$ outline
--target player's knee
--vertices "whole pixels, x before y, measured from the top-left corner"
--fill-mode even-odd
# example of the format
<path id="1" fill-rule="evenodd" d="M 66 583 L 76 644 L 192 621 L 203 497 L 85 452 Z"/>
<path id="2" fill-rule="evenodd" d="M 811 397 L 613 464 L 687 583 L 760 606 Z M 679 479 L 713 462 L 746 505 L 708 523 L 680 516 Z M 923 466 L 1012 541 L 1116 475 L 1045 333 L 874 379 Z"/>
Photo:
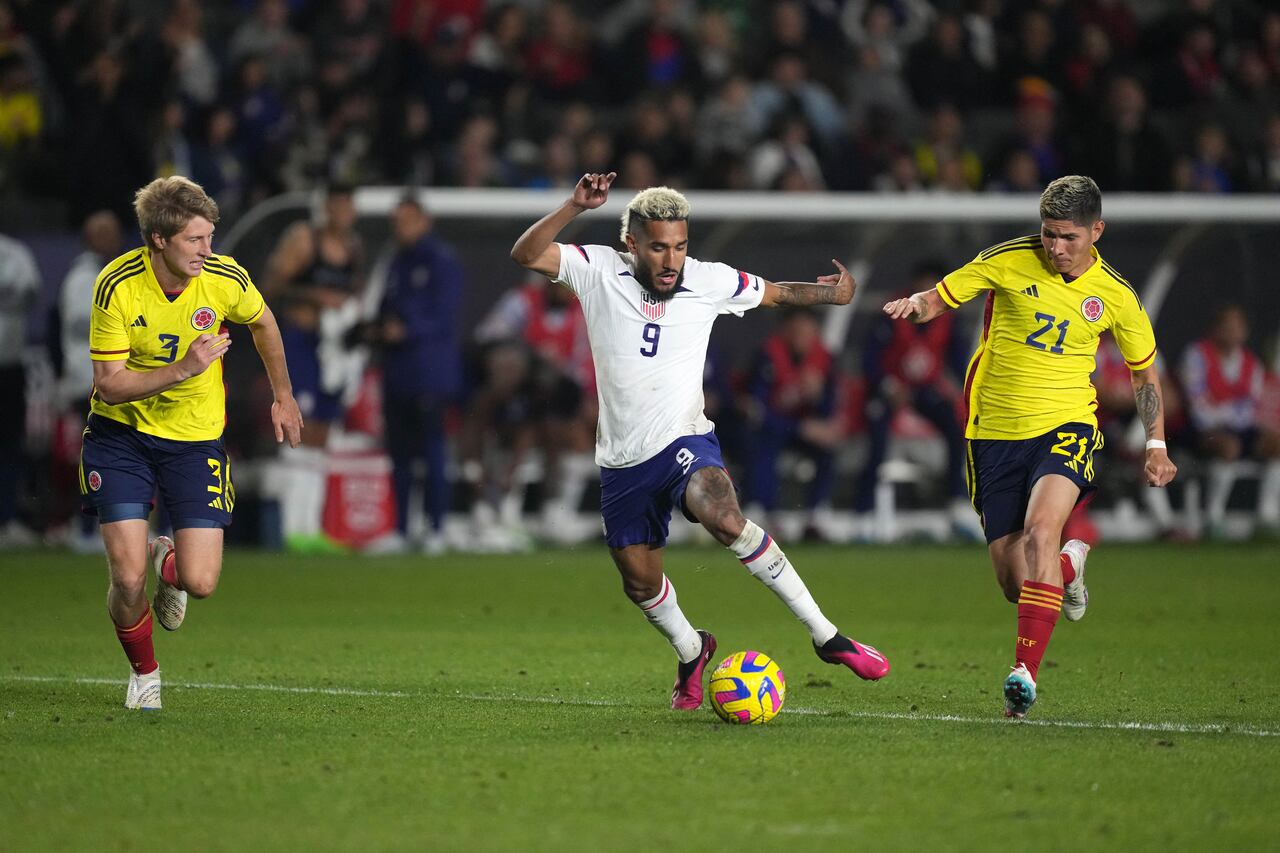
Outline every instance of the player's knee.
<path id="1" fill-rule="evenodd" d="M 622 583 L 624 592 L 631 601 L 636 604 L 641 604 L 657 597 L 661 593 L 660 584 L 656 586 L 648 583 L 640 579 L 623 577 Z"/>
<path id="2" fill-rule="evenodd" d="M 191 579 L 183 578 L 182 583 L 183 587 L 191 598 L 204 599 L 210 597 L 215 591 L 217 584 L 217 578 L 205 576 Z"/>
<path id="3" fill-rule="evenodd" d="M 733 543 L 742 533 L 747 520 L 737 508 L 725 508 L 708 514 L 707 518 L 701 520 L 703 525 L 718 541 L 726 546 Z"/>
<path id="4" fill-rule="evenodd" d="M 145 587 L 146 571 L 132 572 L 125 572 L 113 571 L 110 583 L 112 591 L 117 598 L 129 604 L 134 604 L 145 599 L 146 594 Z"/>

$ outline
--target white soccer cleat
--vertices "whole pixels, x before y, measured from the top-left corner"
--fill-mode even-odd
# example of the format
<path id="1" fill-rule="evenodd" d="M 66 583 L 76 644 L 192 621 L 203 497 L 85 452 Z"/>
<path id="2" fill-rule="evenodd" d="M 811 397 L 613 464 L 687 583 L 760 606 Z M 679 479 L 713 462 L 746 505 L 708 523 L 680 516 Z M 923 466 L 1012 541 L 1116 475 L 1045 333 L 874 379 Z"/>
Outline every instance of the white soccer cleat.
<path id="1" fill-rule="evenodd" d="M 1060 553 L 1066 554 L 1071 562 L 1076 574 L 1072 583 L 1064 586 L 1061 612 L 1068 621 L 1079 621 L 1084 615 L 1088 605 L 1088 591 L 1084 581 L 1086 558 L 1091 546 L 1079 539 L 1071 539 L 1063 547 Z"/>
<path id="2" fill-rule="evenodd" d="M 131 710 L 158 710 L 162 709 L 161 696 L 161 671 L 157 668 L 150 673 L 143 675 L 131 673 L 128 685 L 124 707 Z"/>
<path id="3" fill-rule="evenodd" d="M 182 625 L 185 615 L 188 596 L 186 592 L 166 582 L 163 577 L 162 568 L 167 555 L 174 550 L 174 542 L 166 535 L 150 540 L 148 548 L 156 578 L 156 587 L 153 602 L 153 608 L 156 617 L 163 628 L 169 631 L 175 631 Z"/>

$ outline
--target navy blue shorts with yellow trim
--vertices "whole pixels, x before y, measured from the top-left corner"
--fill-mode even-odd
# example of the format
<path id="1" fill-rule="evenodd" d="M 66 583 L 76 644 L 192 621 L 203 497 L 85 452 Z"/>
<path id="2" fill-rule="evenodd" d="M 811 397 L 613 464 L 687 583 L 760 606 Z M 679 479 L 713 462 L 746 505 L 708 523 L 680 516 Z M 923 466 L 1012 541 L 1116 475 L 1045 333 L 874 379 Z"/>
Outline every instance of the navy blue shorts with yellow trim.
<path id="1" fill-rule="evenodd" d="M 105 522 L 147 517 L 155 502 L 157 492 L 175 530 L 193 527 L 225 527 L 230 523 L 235 499 L 228 458 L 222 440 L 186 441 L 166 439 L 143 433 L 127 425 L 92 413 L 84 432 L 79 475 L 83 511 Z"/>
<path id="2" fill-rule="evenodd" d="M 982 521 L 987 543 L 1022 529 L 1032 488 L 1042 476 L 1058 473 L 1074 482 L 1081 490 L 1077 503 L 1094 491 L 1094 452 L 1103 446 L 1102 432 L 1090 424 L 1073 422 L 1065 424 L 1038 437 L 1020 440 L 970 439 L 968 443 L 967 475 L 971 500 Z"/>

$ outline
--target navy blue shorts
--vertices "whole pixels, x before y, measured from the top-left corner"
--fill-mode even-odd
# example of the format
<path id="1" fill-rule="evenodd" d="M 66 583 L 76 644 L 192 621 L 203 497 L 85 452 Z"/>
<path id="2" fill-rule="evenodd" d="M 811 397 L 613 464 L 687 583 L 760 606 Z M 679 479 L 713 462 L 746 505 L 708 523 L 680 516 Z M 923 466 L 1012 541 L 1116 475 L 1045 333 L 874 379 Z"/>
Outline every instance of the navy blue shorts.
<path id="1" fill-rule="evenodd" d="M 712 432 L 702 435 L 684 436 L 674 441 L 655 456 L 635 466 L 617 469 L 601 468 L 601 508 L 607 544 L 614 549 L 640 544 L 663 547 L 667 540 L 672 509 L 678 505 L 690 521 L 698 521 L 689 515 L 683 504 L 684 493 L 692 473 L 704 467 L 724 468 L 720 446 L 716 435 Z"/>
<path id="2" fill-rule="evenodd" d="M 106 523 L 136 518 L 147 519 L 154 504 L 157 491 L 174 529 L 225 527 L 230 523 L 235 499 L 228 457 L 221 439 L 208 441 L 180 441 L 151 436 L 111 419 L 91 414 L 84 434 L 79 475 L 83 511 Z"/>
<path id="3" fill-rule="evenodd" d="M 969 439 L 968 444 L 967 474 L 971 500 L 982 521 L 986 539 L 990 543 L 1011 533 L 1022 530 L 1032 488 L 1042 476 L 1059 473 L 1075 483 L 1081 490 L 1077 503 L 1094 491 L 1094 452 L 1104 445 L 1101 431 L 1086 423 L 1068 423 L 1037 437 L 1021 440 Z"/>
<path id="4" fill-rule="evenodd" d="M 280 330 L 294 396 L 305 420 L 332 422 L 342 419 L 343 409 L 340 395 L 325 391 L 321 384 L 321 371 L 318 354 L 319 340 L 318 334 L 287 325 Z"/>

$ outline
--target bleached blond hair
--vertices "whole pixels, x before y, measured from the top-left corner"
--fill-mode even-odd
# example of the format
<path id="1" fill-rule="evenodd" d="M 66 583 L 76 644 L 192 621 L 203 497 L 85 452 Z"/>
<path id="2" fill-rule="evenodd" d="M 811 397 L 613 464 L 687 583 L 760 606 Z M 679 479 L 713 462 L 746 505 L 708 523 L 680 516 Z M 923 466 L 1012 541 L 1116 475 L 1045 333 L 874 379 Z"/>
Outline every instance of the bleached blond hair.
<path id="1" fill-rule="evenodd" d="M 634 222 L 661 221 L 687 221 L 690 215 L 691 207 L 686 197 L 678 191 L 665 186 L 659 186 L 645 189 L 636 194 L 628 204 L 621 217 L 620 239 L 624 245 Z"/>

